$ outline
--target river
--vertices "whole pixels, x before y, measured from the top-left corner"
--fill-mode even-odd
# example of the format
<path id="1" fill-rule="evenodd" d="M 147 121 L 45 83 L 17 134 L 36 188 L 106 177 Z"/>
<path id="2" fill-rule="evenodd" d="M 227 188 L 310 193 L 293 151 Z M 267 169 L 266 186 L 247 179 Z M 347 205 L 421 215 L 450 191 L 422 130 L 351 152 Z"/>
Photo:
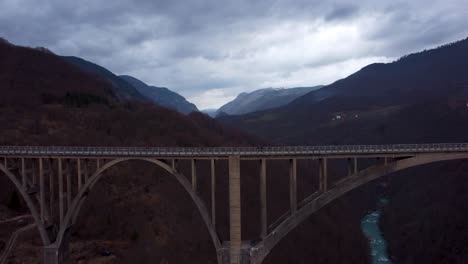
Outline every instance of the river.
<path id="1" fill-rule="evenodd" d="M 361 221 L 361 227 L 364 233 L 369 240 L 370 244 L 372 259 L 372 264 L 390 264 L 391 262 L 388 257 L 387 250 L 387 244 L 382 235 L 379 225 L 379 219 L 381 214 L 380 209 L 387 201 L 385 198 L 380 199 L 376 210 L 371 212 L 363 217 Z"/>

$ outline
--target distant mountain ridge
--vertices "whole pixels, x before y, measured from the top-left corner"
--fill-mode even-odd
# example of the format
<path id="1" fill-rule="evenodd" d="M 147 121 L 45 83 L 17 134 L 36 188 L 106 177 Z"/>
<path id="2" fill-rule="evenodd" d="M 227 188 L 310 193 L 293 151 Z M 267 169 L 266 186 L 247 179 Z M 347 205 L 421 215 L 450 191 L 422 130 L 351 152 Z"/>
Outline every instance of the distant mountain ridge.
<path id="1" fill-rule="evenodd" d="M 179 94 L 172 91 L 167 88 L 163 87 L 150 86 L 138 79 L 131 76 L 126 75 L 122 75 L 118 77 L 120 77 L 138 90 L 142 94 L 147 98 L 159 105 L 172 109 L 176 110 L 181 113 L 188 114 L 195 111 L 198 111 L 197 107 L 192 103 L 188 102 L 184 97 Z"/>
<path id="2" fill-rule="evenodd" d="M 97 76 L 108 82 L 112 85 L 116 97 L 122 100 L 137 100 L 150 101 L 158 105 L 172 109 L 184 114 L 188 114 L 194 111 L 198 111 L 197 107 L 193 104 L 189 102 L 182 96 L 172 91 L 167 88 L 150 86 L 139 80 L 131 76 L 124 75 L 118 76 L 107 69 L 94 63 L 90 62 L 78 57 L 70 56 L 61 56 L 64 60 L 76 66 L 86 72 Z"/>
<path id="3" fill-rule="evenodd" d="M 379 104 L 396 104 L 413 103 L 417 101 L 435 99 L 457 91 L 468 86 L 468 75 L 466 71 L 468 64 L 468 38 L 463 40 L 448 44 L 432 49 L 406 55 L 391 63 L 374 63 L 366 66 L 355 73 L 324 88 L 306 95 L 295 101 L 292 107 L 303 107 L 317 101 L 334 96 L 345 97 L 372 97 Z"/>
<path id="4" fill-rule="evenodd" d="M 455 141 L 466 141 L 463 131 L 468 99 L 468 38 L 460 41 L 429 50 L 405 56 L 391 63 L 379 63 L 371 64 L 351 75 L 332 84 L 306 94 L 300 97 L 283 107 L 237 116 L 224 116 L 217 119 L 231 126 L 245 129 L 249 132 L 283 144 L 352 144 L 356 142 L 365 143 L 383 143 Z M 443 138 L 446 132 L 444 127 L 459 127 L 450 134 L 451 138 Z M 348 135 L 343 135 L 342 131 L 348 131 Z M 450 114 L 441 109 L 449 109 Z M 440 126 L 443 121 L 446 125 Z"/>
<path id="5" fill-rule="evenodd" d="M 208 116 L 212 117 L 216 117 L 217 109 L 204 109 L 199 111 L 201 112 L 208 115 Z"/>
<path id="6" fill-rule="evenodd" d="M 230 115 L 239 115 L 279 107 L 287 104 L 299 97 L 307 93 L 320 88 L 324 86 L 314 86 L 312 87 L 279 88 L 268 88 L 256 90 L 252 92 L 239 94 L 233 101 L 229 102 L 217 110 L 217 115 L 227 114 Z"/>
<path id="7" fill-rule="evenodd" d="M 114 89 L 115 93 L 117 97 L 123 100 L 133 99 L 140 100 L 146 100 L 146 97 L 141 94 L 138 90 L 127 82 L 123 80 L 113 73 L 105 68 L 96 64 L 83 59 L 78 57 L 70 56 L 61 56 L 61 58 L 68 62 L 76 66 L 80 69 L 86 72 L 91 74 L 96 75 L 107 81 L 111 83 Z"/>

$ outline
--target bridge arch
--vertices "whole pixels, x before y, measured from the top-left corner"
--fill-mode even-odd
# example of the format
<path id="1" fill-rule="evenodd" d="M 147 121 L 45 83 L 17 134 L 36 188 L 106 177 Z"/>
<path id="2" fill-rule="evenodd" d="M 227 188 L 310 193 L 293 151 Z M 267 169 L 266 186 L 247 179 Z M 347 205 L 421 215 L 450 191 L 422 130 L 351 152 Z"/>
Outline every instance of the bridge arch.
<path id="1" fill-rule="evenodd" d="M 87 182 L 86 182 L 73 200 L 70 208 L 64 218 L 64 222 L 61 226 L 54 244 L 58 247 L 63 243 L 63 240 L 69 226 L 74 223 L 89 192 L 100 179 L 105 171 L 120 163 L 134 160 L 145 161 L 157 165 L 175 177 L 179 183 L 183 186 L 186 191 L 190 196 L 192 200 L 195 204 L 209 232 L 216 250 L 217 252 L 221 246 L 221 243 L 214 226 L 211 221 L 209 212 L 203 201 L 197 193 L 192 190 L 191 182 L 182 174 L 164 162 L 160 160 L 152 158 L 133 158 L 130 157 L 126 158 L 116 158 L 106 163 L 93 173 Z"/>
<path id="2" fill-rule="evenodd" d="M 22 185 L 12 172 L 6 168 L 3 164 L 0 164 L 0 169 L 9 179 L 14 185 L 16 189 L 20 194 L 27 206 L 32 215 L 38 229 L 42 242 L 46 246 L 51 243 L 46 231 L 44 224 L 40 218 L 39 214 L 31 198 L 28 194 L 26 189 Z"/>
<path id="3" fill-rule="evenodd" d="M 443 153 L 439 154 L 421 154 L 408 158 L 395 161 L 387 164 L 375 165 L 362 170 L 348 177 L 326 192 L 320 195 L 302 207 L 294 214 L 290 216 L 281 223 L 260 242 L 252 248 L 252 263 L 262 263 L 271 250 L 290 232 L 294 229 L 311 215 L 335 200 L 347 193 L 367 183 L 383 176 L 409 168 L 436 162 L 453 160 L 468 159 L 468 154 L 464 153 Z"/>

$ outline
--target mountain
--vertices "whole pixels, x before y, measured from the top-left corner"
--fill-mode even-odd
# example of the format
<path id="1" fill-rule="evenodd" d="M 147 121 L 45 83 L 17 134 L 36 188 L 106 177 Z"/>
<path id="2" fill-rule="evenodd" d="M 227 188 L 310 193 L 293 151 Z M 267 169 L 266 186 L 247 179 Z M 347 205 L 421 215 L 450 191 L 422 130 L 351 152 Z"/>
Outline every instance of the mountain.
<path id="1" fill-rule="evenodd" d="M 82 70 L 88 73 L 98 76 L 104 80 L 108 81 L 112 86 L 114 90 L 117 97 L 123 100 L 129 100 L 127 99 L 138 100 L 147 100 L 144 95 L 137 90 L 137 89 L 127 82 L 123 80 L 116 75 L 110 71 L 103 67 L 93 63 L 77 57 L 71 56 L 61 56 L 64 60 L 76 66 Z"/>
<path id="2" fill-rule="evenodd" d="M 218 118 L 228 124 L 245 128 L 260 135 L 265 135 L 279 143 L 317 144 L 403 143 L 446 141 L 468 141 L 468 96 L 466 83 L 467 43 L 463 41 L 439 49 L 426 51 L 422 62 L 413 62 L 422 54 L 411 55 L 394 63 L 408 63 L 394 69 L 392 80 L 379 80 L 389 65 L 372 65 L 348 79 L 305 95 L 282 107 L 244 115 Z M 0 144 L 37 145 L 164 146 L 250 146 L 264 143 L 232 128 L 228 128 L 205 115 L 197 112 L 186 115 L 148 102 L 127 100 L 115 95 L 115 87 L 107 80 L 79 69 L 48 52 L 0 43 Z M 72 263 L 120 262 L 131 263 L 216 263 L 216 254 L 200 217 L 190 199 L 168 174 L 143 162 L 130 161 L 109 172 L 89 194 L 93 203 L 85 203 L 72 234 Z M 437 163 L 423 170 L 416 168 L 384 180 L 389 186 L 389 205 L 384 210 L 381 223 L 393 263 L 465 263 L 468 256 L 466 246 L 468 210 L 465 202 L 468 198 L 467 162 Z M 299 226 L 272 250 L 265 263 L 369 263 L 369 245 L 360 228 L 360 219 L 372 206 L 376 190 L 371 184 L 356 190 L 319 211 Z M 250 173 L 243 177 L 243 213 L 245 240 L 258 239 L 259 216 L 258 199 L 258 162 L 246 161 L 241 169 Z M 287 160 L 268 171 L 268 186 L 269 202 L 268 211 L 270 222 L 287 210 L 289 191 Z M 217 223 L 221 237 L 225 240 L 229 237 L 228 229 L 229 215 L 225 205 L 228 201 L 228 188 L 226 162 L 219 161 L 216 197 L 225 197 L 217 205 Z M 13 263 L 36 263 L 40 256 L 41 245 L 36 234 L 27 234 L 12 253 Z M 14 201 L 14 187 L 4 177 L 0 177 L 0 214 L 15 207 L 3 206 Z M 316 183 L 316 170 L 298 178 L 298 195 L 308 193 Z M 410 79 L 404 71 L 413 71 L 419 64 L 425 67 L 418 78 Z M 209 162 L 200 160 L 200 175 L 209 175 Z M 200 192 L 209 189 L 209 177 L 200 177 Z M 190 163 L 181 161 L 181 172 L 190 173 Z M 341 174 L 331 165 L 329 175 L 334 176 Z M 436 58 L 442 49 L 447 61 Z M 386 82 L 398 84 L 387 91 Z M 10 214 L 26 214 L 22 208 Z M 304 160 L 300 167 L 313 167 Z M 6 238 L 0 237 L 0 249 Z M 102 256 L 110 251 L 113 256 Z M 252 230 L 258 231 L 251 237 Z"/>
<path id="3" fill-rule="evenodd" d="M 250 137 L 237 131 L 225 128 L 213 120 L 198 117 L 199 113 L 187 116 L 144 100 L 135 102 L 132 97 L 127 100 L 115 95 L 115 83 L 94 74 L 94 70 L 83 70 L 83 65 L 87 65 L 93 69 L 98 69 L 108 74 L 107 70 L 78 58 L 70 57 L 66 60 L 42 49 L 15 46 L 4 41 L 0 43 L 0 88 L 1 92 L 0 103 L 1 113 L 0 117 L 1 131 L 0 144 L 27 144 L 40 145 L 44 144 L 75 145 L 87 144 L 96 145 L 153 145 L 179 146 L 223 145 L 224 136 L 236 138 L 240 140 L 227 141 L 242 145 L 241 141 Z M 69 64 L 69 60 L 79 61 L 81 66 L 77 67 L 75 63 Z M 126 84 L 131 87 L 127 82 L 117 77 L 121 80 L 118 84 Z"/>
<path id="4" fill-rule="evenodd" d="M 149 102 L 129 100 L 116 96 L 114 83 L 83 70 L 53 54 L 37 49 L 16 46 L 0 41 L 0 145 L 129 146 L 253 146 L 258 140 L 236 130 L 229 129 L 203 114 L 196 112 L 186 115 Z M 145 162 L 129 162 L 109 173 L 109 178 L 99 183 L 90 194 L 96 203 L 86 205 L 77 223 L 79 232 L 73 234 L 70 263 L 98 263 L 103 261 L 109 263 L 109 259 L 103 260 L 100 254 L 105 247 L 119 257 L 119 263 L 205 263 L 216 263 L 216 256 L 208 233 L 203 227 L 203 221 L 182 187 L 169 175 Z M 39 263 L 42 245 L 37 233 L 32 232 L 18 239 L 16 246 L 8 261 L 14 263 Z M 0 174 L 0 219 L 28 213 L 22 200 L 18 209 L 18 196 L 13 185 L 7 178 Z M 5 246 L 13 230 L 0 223 L 0 250 Z M 158 254 L 141 254 L 141 242 Z M 138 243 L 130 238 L 135 234 L 141 234 Z M 151 238 L 145 239 L 143 234 L 151 234 Z M 135 257 L 147 259 L 139 262 Z M 120 261 L 127 256 L 128 261 Z M 115 222 L 108 219 L 120 219 Z"/>
<path id="5" fill-rule="evenodd" d="M 197 107 L 193 104 L 189 102 L 182 96 L 172 91 L 167 88 L 161 87 L 150 86 L 139 80 L 131 76 L 126 75 L 122 75 L 118 77 L 120 77 L 138 90 L 142 94 L 158 105 L 170 108 L 176 110 L 181 113 L 188 114 L 195 111 L 198 111 Z"/>
<path id="6" fill-rule="evenodd" d="M 316 86 L 312 87 L 301 87 L 284 89 L 280 88 L 279 89 L 271 88 L 261 89 L 248 93 L 241 93 L 232 101 L 227 103 L 218 109 L 218 113 L 224 113 L 230 115 L 239 115 L 278 107 L 289 103 L 295 99 L 311 91 L 321 88 L 322 86 Z"/>
<path id="7" fill-rule="evenodd" d="M 216 113 L 218 109 L 203 109 L 205 110 L 200 110 L 201 112 L 206 114 L 209 115 L 209 116 L 214 118 L 216 115 Z"/>
<path id="8" fill-rule="evenodd" d="M 451 44 L 409 55 L 391 63 L 370 65 L 351 75 L 330 85 L 309 93 L 282 107 L 240 116 L 225 116 L 216 118 L 227 125 L 241 128 L 280 144 L 315 145 L 340 144 L 384 144 L 450 142 L 468 142 L 468 38 Z M 468 217 L 466 201 L 468 197 L 468 181 L 466 177 L 468 161 L 458 160 L 449 162 L 440 162 L 415 168 L 390 175 L 376 182 L 380 187 L 379 193 L 388 197 L 389 203 L 384 207 L 379 224 L 388 245 L 388 251 L 392 263 L 467 263 L 468 252 L 462 249 L 466 247 L 468 231 L 465 227 Z M 279 258 L 288 251 L 272 251 L 271 258 Z"/>
<path id="9" fill-rule="evenodd" d="M 2 94 L 0 98 L 0 107 L 5 108 L 11 107 L 26 110 L 45 104 L 62 104 L 72 106 L 83 105 L 95 103 L 104 104 L 108 105 L 118 101 L 115 95 L 114 90 L 108 81 L 93 75 L 87 73 L 68 63 L 59 57 L 43 50 L 16 46 L 11 44 L 6 41 L 0 41 L 0 86 Z M 18 122 L 27 120 L 15 120 Z"/>
<path id="10" fill-rule="evenodd" d="M 112 86 L 117 97 L 123 100 L 149 100 L 161 106 L 176 110 L 182 113 L 187 114 L 193 111 L 198 111 L 195 105 L 188 102 L 180 95 L 165 88 L 150 86 L 139 80 L 133 77 L 124 75 L 120 76 L 115 75 L 115 74 L 103 67 L 78 57 L 70 56 L 61 56 L 64 60 L 76 66 L 84 71 L 95 75 L 109 82 Z"/>
<path id="11" fill-rule="evenodd" d="M 298 98 L 286 106 L 240 116 L 221 116 L 219 120 L 233 127 L 241 127 L 250 132 L 280 143 L 291 144 L 319 144 L 339 142 L 346 143 L 354 143 L 358 136 L 368 143 L 413 141 L 418 142 L 424 141 L 417 135 L 424 134 L 426 140 L 464 140 L 463 133 L 455 131 L 446 138 L 441 138 L 444 128 L 430 120 L 439 120 L 448 114 L 444 110 L 450 110 L 451 116 L 442 121 L 458 127 L 462 125 L 468 101 L 468 75 L 465 71 L 468 67 L 468 39 L 452 44 L 406 56 L 394 62 L 386 64 L 373 64 L 366 67 L 348 77 Z M 347 136 L 342 134 L 341 127 L 349 127 Z M 404 122 L 412 127 L 410 129 L 402 127 Z"/>
<path id="12" fill-rule="evenodd" d="M 151 146 L 245 146 L 266 145 L 263 141 L 232 128 L 228 128 L 201 112 L 193 112 L 187 115 L 144 101 L 116 97 L 114 84 L 96 74 L 84 71 L 47 51 L 0 44 L 0 139 L 0 145 Z M 71 263 L 175 263 L 212 264 L 217 263 L 215 251 L 208 233 L 198 212 L 190 197 L 170 174 L 145 162 L 128 161 L 109 171 L 89 194 L 91 203 L 86 202 L 74 226 L 71 239 Z M 293 253 L 274 258 L 264 263 L 282 263 L 319 262 L 349 264 L 367 263 L 369 252 L 366 239 L 356 224 L 367 209 L 365 192 L 359 192 L 360 196 L 341 200 L 305 222 L 274 249 Z M 258 163 L 248 161 L 242 164 L 244 170 L 252 172 L 243 181 L 243 218 L 247 224 L 243 229 L 243 236 L 246 240 L 258 239 L 259 222 L 258 217 Z M 226 161 L 220 160 L 216 166 L 217 225 L 222 241 L 229 238 L 228 183 L 228 170 Z M 268 211 L 272 220 L 286 212 L 288 207 L 288 177 L 283 177 L 287 170 L 286 164 L 278 164 L 269 174 L 269 195 L 276 199 L 270 203 Z M 13 263 L 37 263 L 40 258 L 42 245 L 36 233 L 21 235 L 9 260 Z M 5 177 L 0 177 L 0 219 L 28 213 L 23 204 L 19 208 L 13 184 Z M 209 160 L 199 160 L 200 192 L 205 201 L 209 201 L 209 176 Z M 11 228 L 2 224 L 0 235 L 0 249 L 6 245 Z M 181 160 L 179 170 L 188 176 L 190 172 L 190 162 Z M 307 186 L 312 187 L 315 183 L 310 182 Z M 360 206 L 351 207 L 354 202 Z"/>

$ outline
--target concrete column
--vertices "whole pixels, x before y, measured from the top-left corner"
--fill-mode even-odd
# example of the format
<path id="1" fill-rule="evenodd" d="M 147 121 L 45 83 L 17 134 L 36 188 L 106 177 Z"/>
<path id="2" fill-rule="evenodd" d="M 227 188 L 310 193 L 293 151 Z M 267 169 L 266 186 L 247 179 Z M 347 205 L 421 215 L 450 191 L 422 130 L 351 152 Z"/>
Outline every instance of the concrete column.
<path id="1" fill-rule="evenodd" d="M 327 174 L 327 160 L 326 158 L 322 158 L 320 159 L 319 160 L 319 172 L 320 184 L 319 184 L 321 193 L 322 192 L 326 192 L 327 190 L 327 181 L 328 183 Z"/>
<path id="2" fill-rule="evenodd" d="M 211 159 L 211 207 L 212 225 L 215 226 L 216 226 L 216 183 L 215 164 L 215 160 L 213 159 Z"/>
<path id="3" fill-rule="evenodd" d="M 296 159 L 290 159 L 290 181 L 289 179 L 290 185 L 290 209 L 292 214 L 294 214 L 297 210 L 297 177 L 296 173 L 297 173 Z"/>
<path id="4" fill-rule="evenodd" d="M 41 221 L 44 222 L 45 220 L 45 199 L 44 180 L 43 163 L 42 158 L 40 158 L 38 159 L 39 163 L 39 189 L 40 195 L 39 193 L 40 199 L 40 209 Z"/>
<path id="5" fill-rule="evenodd" d="M 192 190 L 195 192 L 197 192 L 197 181 L 196 164 L 196 160 L 194 159 L 192 159 L 191 162 L 192 179 Z"/>
<path id="6" fill-rule="evenodd" d="M 59 248 L 54 245 L 51 245 L 43 247 L 43 264 L 57 264 L 61 263 L 60 260 L 60 253 Z"/>
<path id="7" fill-rule="evenodd" d="M 54 214 L 54 172 L 53 159 L 49 159 L 48 165 L 49 167 L 49 171 L 48 175 L 49 179 L 49 211 L 50 217 L 51 219 Z"/>
<path id="8" fill-rule="evenodd" d="M 267 235 L 267 198 L 266 177 L 266 159 L 261 159 L 260 162 L 260 192 L 261 214 L 261 238 L 265 238 Z"/>
<path id="9" fill-rule="evenodd" d="M 357 158 L 354 158 L 354 164 L 353 168 L 354 170 L 354 174 L 357 174 L 358 170 L 358 163 Z"/>
<path id="10" fill-rule="evenodd" d="M 326 192 L 328 189 L 328 173 L 327 158 L 324 158 L 323 161 L 323 167 L 324 183 L 323 181 L 324 187 L 324 191 Z"/>
<path id="11" fill-rule="evenodd" d="M 322 192 L 323 192 L 323 164 L 322 166 L 323 160 L 320 158 L 318 161 L 319 165 L 318 163 L 319 173 L 319 191 Z"/>
<path id="12" fill-rule="evenodd" d="M 63 183 L 63 178 L 62 159 L 60 158 L 58 158 L 58 178 L 59 192 L 58 197 L 59 195 L 59 213 L 60 225 L 61 227 L 63 223 L 64 213 L 64 202 Z"/>
<path id="13" fill-rule="evenodd" d="M 59 246 L 55 244 L 48 245 L 43 247 L 43 257 L 42 264 L 66 264 L 70 263 L 69 260 L 69 238 L 66 238 L 67 234 L 66 234 L 63 241 L 61 246 Z"/>
<path id="14" fill-rule="evenodd" d="M 67 210 L 70 208 L 71 204 L 71 191 L 72 193 L 71 184 L 71 163 L 69 159 L 66 162 L 66 169 L 67 193 Z"/>
<path id="15" fill-rule="evenodd" d="M 349 158 L 347 159 L 348 169 L 348 177 L 352 175 L 353 175 L 353 163 L 351 159 Z"/>
<path id="16" fill-rule="evenodd" d="M 260 258 L 256 258 L 258 253 L 257 252 L 259 251 L 252 251 L 252 243 L 253 242 L 250 241 L 242 243 L 241 247 L 240 252 L 239 262 L 235 262 L 237 263 L 248 264 L 261 264 L 263 258 L 259 259 Z M 231 264 L 231 258 L 230 253 L 231 246 L 230 248 L 231 243 L 228 241 L 224 241 L 220 248 L 217 249 L 217 253 L 218 261 L 219 264 Z"/>
<path id="17" fill-rule="evenodd" d="M 240 264 L 241 260 L 241 199 L 240 180 L 241 182 L 240 173 L 240 156 L 229 156 L 229 194 L 230 216 L 230 264 Z"/>
<path id="18" fill-rule="evenodd" d="M 96 169 L 99 170 L 100 168 L 100 159 L 96 159 Z"/>
<path id="19" fill-rule="evenodd" d="M 384 165 L 387 166 L 388 164 L 388 158 L 386 157 L 384 157 Z"/>

